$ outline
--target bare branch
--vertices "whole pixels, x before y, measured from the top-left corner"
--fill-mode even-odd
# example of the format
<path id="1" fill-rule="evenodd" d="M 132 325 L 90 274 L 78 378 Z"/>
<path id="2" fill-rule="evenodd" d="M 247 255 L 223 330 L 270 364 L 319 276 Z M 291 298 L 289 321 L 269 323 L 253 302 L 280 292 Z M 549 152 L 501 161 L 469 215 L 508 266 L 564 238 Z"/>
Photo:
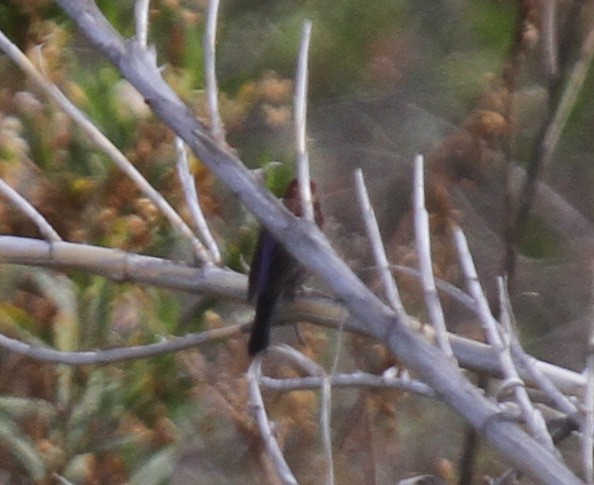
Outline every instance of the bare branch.
<path id="1" fill-rule="evenodd" d="M 326 374 L 324 374 L 321 389 L 321 410 L 320 423 L 322 434 L 323 449 L 325 450 L 326 458 L 328 465 L 327 481 L 328 485 L 334 485 L 335 483 L 333 453 L 331 427 L 331 408 L 332 402 L 331 385 Z"/>
<path id="2" fill-rule="evenodd" d="M 246 276 L 229 270 L 208 265 L 200 269 L 158 258 L 124 252 L 120 250 L 65 242 L 49 243 L 44 241 L 10 236 L 0 236 L 0 262 L 68 270 L 80 270 L 104 276 L 115 281 L 126 281 L 244 301 L 246 293 Z M 344 307 L 334 301 L 318 297 L 306 297 L 297 299 L 280 308 L 277 320 L 279 324 L 308 321 L 333 328 L 345 328 L 351 331 L 360 331 L 359 324 L 350 317 Z M 449 336 L 455 354 L 461 365 L 474 370 L 494 375 L 500 374 L 498 360 L 489 346 L 453 334 Z M 548 378 L 561 391 L 570 395 L 582 396 L 586 379 L 580 374 L 532 358 L 534 367 Z M 531 376 L 529 368 L 521 374 L 523 379 L 532 384 L 536 382 Z M 424 332 L 430 340 L 434 339 L 431 327 L 425 327 Z M 473 310 L 474 304 L 462 298 L 462 302 Z M 416 271 L 409 269 L 408 274 L 416 275 Z"/>
<path id="3" fill-rule="evenodd" d="M 332 365 L 330 371 L 330 375 L 334 375 L 336 373 L 339 363 L 343 347 L 344 337 L 344 327 L 342 323 L 341 323 L 338 329 L 337 335 L 334 355 Z"/>
<path id="4" fill-rule="evenodd" d="M 129 253 L 116 249 L 64 242 L 49 243 L 41 240 L 6 236 L 0 236 L 0 262 L 5 263 L 73 270 L 81 270 L 101 275 L 116 281 L 128 281 L 184 291 L 200 293 L 245 301 L 246 276 L 238 273 L 211 265 L 200 268 L 159 258 Z"/>
<path id="5" fill-rule="evenodd" d="M 307 109 L 308 69 L 308 55 L 312 25 L 311 21 L 307 20 L 303 25 L 301 41 L 299 52 L 295 84 L 294 105 L 294 121 L 296 133 L 297 168 L 299 184 L 299 188 L 304 217 L 307 221 L 314 222 L 314 215 L 310 182 L 309 157 L 307 149 L 306 137 Z"/>
<path id="6" fill-rule="evenodd" d="M 62 485 L 74 485 L 74 484 L 62 476 L 57 473 L 53 473 L 53 477 Z"/>
<path id="7" fill-rule="evenodd" d="M 187 205 L 193 218 L 196 227 L 210 254 L 210 260 L 216 264 L 220 264 L 221 260 L 221 255 L 217 244 L 208 227 L 208 225 L 200 206 L 195 182 L 193 177 L 190 173 L 187 154 L 182 140 L 177 136 L 175 142 L 177 154 L 177 170 L 183 189 Z"/>
<path id="8" fill-rule="evenodd" d="M 523 380 L 528 376 L 531 381 L 546 394 L 546 395 L 555 405 L 558 410 L 565 413 L 569 416 L 576 416 L 579 414 L 577 408 L 568 397 L 565 396 L 538 367 L 536 363 L 536 359 L 526 354 L 519 341 L 515 320 L 505 278 L 499 278 L 498 282 L 501 310 L 501 314 L 505 316 L 504 326 L 507 322 L 507 335 L 511 341 L 509 342 L 512 357 L 518 370 L 523 370 Z"/>
<path id="9" fill-rule="evenodd" d="M 19 354 L 41 361 L 72 365 L 103 365 L 123 361 L 147 358 L 188 349 L 204 343 L 225 339 L 240 333 L 248 328 L 250 324 L 244 323 L 205 331 L 195 334 L 191 334 L 156 343 L 137 346 L 126 347 L 95 351 L 62 351 L 30 344 L 0 334 L 0 347 Z"/>
<path id="10" fill-rule="evenodd" d="M 390 265 L 385 250 L 373 208 L 371 205 L 365 183 L 362 170 L 360 168 L 355 171 L 355 184 L 360 208 L 365 224 L 367 235 L 371 244 L 376 267 L 378 271 L 384 290 L 385 295 L 391 307 L 395 310 L 402 320 L 406 320 L 408 318 L 402 303 L 396 283 L 390 271 Z"/>
<path id="11" fill-rule="evenodd" d="M 574 107 L 585 80 L 594 56 L 594 27 L 588 33 L 582 44 L 578 60 L 575 64 L 571 72 L 561 99 L 554 115 L 545 132 L 542 142 L 542 167 L 548 166 L 560 138 L 561 134 Z"/>
<path id="12" fill-rule="evenodd" d="M 545 0 L 543 3 L 543 13 L 542 30 L 543 60 L 545 71 L 549 80 L 549 85 L 553 85 L 556 81 L 559 73 L 558 60 L 557 38 L 556 23 L 556 0 Z"/>
<path id="13" fill-rule="evenodd" d="M 551 450 L 555 450 L 554 444 L 552 438 L 548 432 L 545 421 L 540 411 L 534 408 L 530 399 L 524 383 L 521 379 L 519 373 L 513 364 L 513 369 L 507 377 L 508 382 L 513 382 L 515 396 L 524 418 L 527 422 L 529 428 L 532 432 L 544 445 L 549 447 Z M 498 277 L 498 287 L 500 302 L 501 326 L 495 327 L 504 342 L 505 350 L 514 364 L 511 353 L 511 343 L 517 338 L 515 334 L 515 326 L 507 292 L 507 288 L 502 277 Z M 493 318 L 491 325 L 497 322 Z M 506 381 L 502 382 L 505 386 Z"/>
<path id="14" fill-rule="evenodd" d="M 417 380 L 386 376 L 380 376 L 359 372 L 347 374 L 336 374 L 326 377 L 331 387 L 356 387 L 385 389 L 387 388 L 400 390 L 417 394 L 427 398 L 436 399 L 438 398 L 433 390 L 425 384 Z M 266 376 L 262 376 L 259 381 L 263 386 L 274 390 L 283 391 L 310 389 L 318 389 L 323 386 L 325 378 L 317 376 L 277 379 Z"/>
<path id="15" fill-rule="evenodd" d="M 457 287 L 446 281 L 438 279 L 436 281 L 436 287 L 443 292 L 447 294 L 465 306 L 470 310 L 474 312 L 476 308 L 475 302 L 471 296 Z M 419 270 L 405 266 L 393 264 L 389 267 L 393 270 L 407 274 L 417 278 L 420 280 L 422 277 Z"/>
<path id="16" fill-rule="evenodd" d="M 219 108 L 217 77 L 216 74 L 216 35 L 219 0 L 209 0 L 204 38 L 204 61 L 206 93 L 210 116 L 211 126 L 210 132 L 212 137 L 218 144 L 225 144 L 225 131 Z"/>
<path id="17" fill-rule="evenodd" d="M 594 483 L 594 459 L 593 455 L 594 441 L 594 264 L 593 262 L 592 269 L 591 316 L 589 342 L 589 350 L 585 372 L 586 376 L 586 384 L 584 400 L 584 418 L 581 429 L 582 448 L 581 446 L 583 472 L 585 480 L 588 484 Z"/>
<path id="18" fill-rule="evenodd" d="M 534 203 L 534 199 L 538 186 L 537 182 L 540 172 L 549 166 L 563 130 L 574 107 L 585 80 L 594 56 L 594 28 L 591 28 L 582 43 L 578 60 L 575 63 L 569 75 L 560 99 L 556 107 L 551 108 L 548 116 L 542 128 L 542 135 L 537 141 L 533 150 L 526 175 L 523 180 L 514 222 L 508 229 L 507 265 L 509 274 L 512 279 L 515 272 L 515 248 L 525 228 Z M 591 227 L 588 221 L 587 228 Z"/>
<path id="19" fill-rule="evenodd" d="M 475 300 L 477 314 L 487 336 L 487 340 L 498 356 L 505 379 L 502 384 L 502 388 L 512 388 L 516 400 L 522 411 L 522 416 L 531 432 L 539 441 L 551 451 L 555 450 L 551 437 L 546 431 L 542 417 L 533 407 L 526 391 L 525 385 L 514 365 L 509 348 L 509 340 L 505 342 L 501 335 L 498 323 L 493 316 L 486 298 L 480 285 L 474 264 L 464 234 L 459 226 L 453 225 L 452 230 L 462 270 L 465 276 L 469 291 Z"/>
<path id="20" fill-rule="evenodd" d="M 38 228 L 40 232 L 48 241 L 53 242 L 62 241 L 62 239 L 54 229 L 37 209 L 2 179 L 0 177 L 0 193 L 11 203 L 35 224 Z"/>
<path id="21" fill-rule="evenodd" d="M 429 216 L 425 206 L 424 171 L 424 159 L 422 155 L 417 155 L 415 159 L 414 172 L 414 216 L 415 238 L 419 265 L 426 306 L 428 310 L 430 319 L 435 329 L 438 346 L 448 357 L 455 359 L 451 346 L 447 337 L 447 331 L 442 306 L 436 288 L 431 255 L 430 240 Z"/>
<path id="22" fill-rule="evenodd" d="M 311 375 L 321 378 L 321 407 L 320 424 L 322 432 L 322 439 L 328 465 L 328 472 L 327 481 L 328 485 L 334 485 L 334 474 L 331 429 L 331 383 L 323 368 L 318 364 L 297 350 L 287 345 L 282 345 L 273 348 L 274 352 L 284 357 L 289 359 L 303 370 Z"/>
<path id="23" fill-rule="evenodd" d="M 256 420 L 268 454 L 274 465 L 280 478 L 284 484 L 293 485 L 298 485 L 298 484 L 283 456 L 282 452 L 275 437 L 267 415 L 259 385 L 259 378 L 261 374 L 261 357 L 256 357 L 252 362 L 246 374 L 249 385 L 250 404 L 254 412 Z"/>
<path id="24" fill-rule="evenodd" d="M 531 385 L 541 389 L 554 404 L 558 410 L 570 416 L 578 416 L 578 410 L 575 404 L 566 396 L 561 391 L 546 372 L 543 372 L 539 361 L 533 357 L 526 354 L 517 340 L 514 340 L 511 345 L 512 356 L 520 371 L 523 380 Z"/>
<path id="25" fill-rule="evenodd" d="M 134 10 L 136 26 L 136 40 L 140 46 L 146 48 L 148 35 L 149 12 L 150 0 L 136 0 Z"/>

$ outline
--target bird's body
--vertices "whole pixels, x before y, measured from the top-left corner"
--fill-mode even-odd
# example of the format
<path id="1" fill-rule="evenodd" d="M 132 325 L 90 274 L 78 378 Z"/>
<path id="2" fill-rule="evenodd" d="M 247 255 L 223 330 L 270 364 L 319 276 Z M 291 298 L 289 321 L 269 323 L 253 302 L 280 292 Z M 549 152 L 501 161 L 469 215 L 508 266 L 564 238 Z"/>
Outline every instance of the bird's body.
<path id="1" fill-rule="evenodd" d="M 299 263 L 266 229 L 262 228 L 259 235 L 250 270 L 248 288 L 248 300 L 255 303 L 256 313 L 248 345 L 248 352 L 252 357 L 269 346 L 270 328 L 276 304 L 281 297 L 289 297 L 293 295 L 306 278 L 306 271 Z M 283 198 L 284 205 L 299 218 L 303 215 L 297 180 L 292 180 L 289 184 Z M 319 202 L 317 197 L 315 184 L 311 182 L 311 189 L 316 223 L 321 227 L 323 219 Z"/>

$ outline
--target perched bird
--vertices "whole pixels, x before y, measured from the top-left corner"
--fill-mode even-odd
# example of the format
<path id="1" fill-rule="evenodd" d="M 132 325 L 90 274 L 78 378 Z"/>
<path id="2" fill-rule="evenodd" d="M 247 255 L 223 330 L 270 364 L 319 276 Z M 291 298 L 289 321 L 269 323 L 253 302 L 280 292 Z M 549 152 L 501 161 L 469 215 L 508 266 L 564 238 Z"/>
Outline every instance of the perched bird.
<path id="1" fill-rule="evenodd" d="M 292 297 L 306 277 L 306 271 L 300 264 L 266 229 L 262 228 L 257 242 L 250 269 L 248 288 L 248 301 L 256 303 L 256 313 L 248 344 L 248 353 L 252 357 L 266 348 L 269 344 L 271 323 L 276 303 L 282 297 Z M 299 218 L 303 214 L 297 179 L 293 179 L 289 184 L 282 200 L 285 206 Z M 320 228 L 323 223 L 323 218 L 319 201 L 317 196 L 315 183 L 311 181 L 311 189 L 315 221 Z"/>

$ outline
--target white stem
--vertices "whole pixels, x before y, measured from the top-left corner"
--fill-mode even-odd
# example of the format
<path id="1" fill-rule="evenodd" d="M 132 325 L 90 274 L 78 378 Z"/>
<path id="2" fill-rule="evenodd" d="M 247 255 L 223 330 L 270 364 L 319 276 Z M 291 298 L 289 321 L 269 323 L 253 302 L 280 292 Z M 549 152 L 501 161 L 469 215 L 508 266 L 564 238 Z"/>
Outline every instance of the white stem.
<path id="1" fill-rule="evenodd" d="M 149 10 L 150 0 L 136 0 L 135 5 L 134 11 L 136 26 L 136 39 L 139 45 L 145 48 L 147 44 L 148 32 L 148 26 Z"/>
<path id="2" fill-rule="evenodd" d="M 200 206 L 195 180 L 190 172 L 189 167 L 187 153 L 183 141 L 177 136 L 175 142 L 177 154 L 177 169 L 187 204 L 199 234 L 204 242 L 210 253 L 210 259 L 218 265 L 221 261 L 221 254 L 217 244 L 212 234 L 209 229 L 207 222 Z"/>
<path id="3" fill-rule="evenodd" d="M 307 20 L 303 25 L 301 41 L 299 52 L 295 84 L 294 105 L 294 121 L 296 133 L 297 168 L 301 201 L 303 209 L 304 218 L 309 221 L 314 222 L 314 216 L 310 180 L 309 158 L 306 141 L 307 106 L 308 66 L 308 55 L 312 25 L 311 21 Z"/>
<path id="4" fill-rule="evenodd" d="M 206 94 L 211 123 L 211 127 L 210 131 L 211 135 L 216 142 L 221 144 L 225 144 L 225 134 L 224 125 L 220 113 L 218 95 L 218 88 L 216 72 L 216 38 L 217 22 L 219 6 L 219 0 L 209 0 L 208 5 L 206 24 L 206 28 L 204 36 L 204 58 L 205 80 Z"/>

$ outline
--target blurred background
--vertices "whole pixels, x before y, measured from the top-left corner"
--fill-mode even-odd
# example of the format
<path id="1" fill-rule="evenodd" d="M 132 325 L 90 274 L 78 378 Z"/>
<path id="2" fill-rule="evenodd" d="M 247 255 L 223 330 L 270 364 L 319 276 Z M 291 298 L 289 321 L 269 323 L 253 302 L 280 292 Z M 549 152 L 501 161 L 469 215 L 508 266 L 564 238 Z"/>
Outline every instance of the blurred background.
<path id="1" fill-rule="evenodd" d="M 571 78 L 577 61 L 589 67 L 584 40 L 593 27 L 594 1 L 447 0 L 307 1 L 222 1 L 217 45 L 221 108 L 229 143 L 250 168 L 264 168 L 270 188 L 279 195 L 293 174 L 295 158 L 292 121 L 293 80 L 303 20 L 313 20 L 309 70 L 308 134 L 312 171 L 321 190 L 328 236 L 348 262 L 370 285 L 377 286 L 354 193 L 353 169 L 362 167 L 392 263 L 416 266 L 410 211 L 412 164 L 417 152 L 425 155 L 436 276 L 463 288 L 446 222 L 455 217 L 466 231 L 488 299 L 497 312 L 496 275 L 510 274 L 510 292 L 523 345 L 535 356 L 578 371 L 583 369 L 591 323 L 594 235 L 592 185 L 594 138 L 593 76 L 589 72 L 582 87 Z M 275 483 L 247 406 L 245 340 L 244 336 L 179 354 L 103 367 L 68 368 L 43 364 L 0 350 L 0 480 L 4 483 L 54 483 L 53 472 L 82 484 L 125 483 Z M 120 248 L 127 251 L 191 261 L 190 250 L 153 206 L 53 103 L 49 102 L 4 55 L 0 55 L 0 175 L 40 210 L 65 240 Z M 4 265 L 0 274 L 0 332 L 23 340 L 70 351 L 149 343 L 169 334 L 178 335 L 249 319 L 249 309 L 238 304 L 74 273 L 65 275 Z M 483 450 L 446 407 L 393 391 L 338 390 L 334 392 L 333 427 L 337 483 L 392 483 L 411 474 L 434 474 L 449 483 L 478 483 L 507 469 L 493 456 Z M 189 220 L 176 177 L 173 134 L 154 117 L 141 98 L 88 43 L 61 10 L 50 0 L 4 0 L 0 2 L 0 29 L 37 64 L 41 51 L 47 75 L 91 118 L 159 191 Z M 151 4 L 149 42 L 155 43 L 165 78 L 199 117 L 206 118 L 202 44 L 206 0 L 154 0 Z M 287 457 L 300 483 L 319 483 L 327 466 L 320 454 L 318 392 L 268 393 L 267 399 Z M 227 267 L 244 272 L 253 247 L 258 224 L 195 158 L 191 162 L 203 207 L 220 243 Z M 539 182 L 527 218 L 519 218 L 525 172 L 538 165 L 543 141 L 568 84 L 580 90 L 549 161 L 536 170 Z M 380 373 L 395 363 L 381 345 L 350 336 L 340 370 L 360 369 Z M 336 340 L 334 332 L 304 326 L 300 342 L 291 329 L 278 330 L 277 341 L 290 341 L 323 363 L 332 363 Z M 97 1 L 112 25 L 125 37 L 134 35 L 133 1 Z M 444 295 L 449 329 L 481 340 L 481 330 L 472 315 Z M 39 238 L 36 228 L 4 201 L 0 201 L 0 233 Z M 414 277 L 397 276 L 408 312 L 423 319 L 423 299 Z M 551 34 L 558 53 L 556 71 L 546 62 Z M 296 371 L 271 361 L 269 371 L 280 376 L 296 375 Z M 563 451 L 571 459 L 574 443 L 569 440 Z"/>

